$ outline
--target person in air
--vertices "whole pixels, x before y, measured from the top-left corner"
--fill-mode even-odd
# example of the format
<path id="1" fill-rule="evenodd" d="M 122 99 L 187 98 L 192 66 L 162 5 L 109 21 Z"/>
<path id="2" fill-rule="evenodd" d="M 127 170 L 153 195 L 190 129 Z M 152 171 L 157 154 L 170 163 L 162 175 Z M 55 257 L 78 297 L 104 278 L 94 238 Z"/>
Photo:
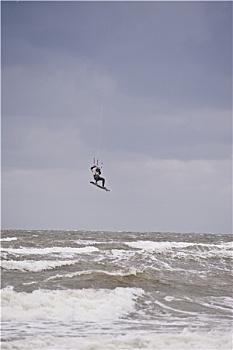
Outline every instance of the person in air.
<path id="1" fill-rule="evenodd" d="M 91 170 L 93 174 L 94 179 L 96 184 L 99 182 L 97 181 L 102 181 L 102 187 L 106 187 L 104 186 L 105 184 L 105 179 L 99 175 L 101 175 L 101 170 L 99 166 L 94 165 L 94 166 L 91 167 Z"/>

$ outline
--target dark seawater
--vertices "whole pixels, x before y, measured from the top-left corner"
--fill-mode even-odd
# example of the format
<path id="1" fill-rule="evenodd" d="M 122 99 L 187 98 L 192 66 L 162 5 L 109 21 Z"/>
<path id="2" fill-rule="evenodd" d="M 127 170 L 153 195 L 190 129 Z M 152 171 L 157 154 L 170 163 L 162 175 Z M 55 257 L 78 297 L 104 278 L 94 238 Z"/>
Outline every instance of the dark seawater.
<path id="1" fill-rule="evenodd" d="M 2 349 L 52 349 L 56 350 L 65 349 L 118 349 L 232 349 L 232 235 L 226 234 L 167 233 L 64 231 L 39 231 L 3 230 L 1 237 L 1 287 Z"/>

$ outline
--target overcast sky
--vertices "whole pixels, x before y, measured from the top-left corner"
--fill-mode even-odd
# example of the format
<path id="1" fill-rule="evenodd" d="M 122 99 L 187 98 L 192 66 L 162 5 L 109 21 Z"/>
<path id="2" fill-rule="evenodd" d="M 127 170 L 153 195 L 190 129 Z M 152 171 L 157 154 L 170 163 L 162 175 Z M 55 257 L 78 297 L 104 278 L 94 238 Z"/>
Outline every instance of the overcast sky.
<path id="1" fill-rule="evenodd" d="M 1 55 L 2 65 L 2 229 L 53 229 L 194 232 L 232 232 L 232 198 L 231 161 L 232 147 L 232 2 L 103 2 L 55 1 L 51 2 L 1 1 L 2 29 Z M 106 192 L 91 185 L 92 175 L 90 170 L 95 155 L 103 165 L 102 173 L 111 192 Z"/>

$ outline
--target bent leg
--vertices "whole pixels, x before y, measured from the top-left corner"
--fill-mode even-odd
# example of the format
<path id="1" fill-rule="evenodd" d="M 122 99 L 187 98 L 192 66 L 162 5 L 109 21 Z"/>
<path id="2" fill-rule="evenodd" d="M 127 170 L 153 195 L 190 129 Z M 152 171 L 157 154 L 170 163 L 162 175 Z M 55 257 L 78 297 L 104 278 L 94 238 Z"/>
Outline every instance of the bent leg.
<path id="1" fill-rule="evenodd" d="M 98 180 L 99 182 L 99 180 L 102 181 L 102 187 L 104 187 L 105 183 L 105 179 L 101 177 L 99 177 Z"/>

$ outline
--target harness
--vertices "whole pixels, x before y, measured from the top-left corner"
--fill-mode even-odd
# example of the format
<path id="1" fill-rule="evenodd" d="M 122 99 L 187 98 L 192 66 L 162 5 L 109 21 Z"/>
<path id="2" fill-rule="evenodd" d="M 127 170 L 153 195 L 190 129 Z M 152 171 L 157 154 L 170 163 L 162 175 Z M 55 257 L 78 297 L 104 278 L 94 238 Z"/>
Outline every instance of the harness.
<path id="1" fill-rule="evenodd" d="M 95 170 L 93 170 L 93 175 L 96 176 L 100 176 L 101 174 L 101 170 L 99 168 L 95 168 Z M 97 171 L 97 169 L 98 169 L 98 170 Z"/>

